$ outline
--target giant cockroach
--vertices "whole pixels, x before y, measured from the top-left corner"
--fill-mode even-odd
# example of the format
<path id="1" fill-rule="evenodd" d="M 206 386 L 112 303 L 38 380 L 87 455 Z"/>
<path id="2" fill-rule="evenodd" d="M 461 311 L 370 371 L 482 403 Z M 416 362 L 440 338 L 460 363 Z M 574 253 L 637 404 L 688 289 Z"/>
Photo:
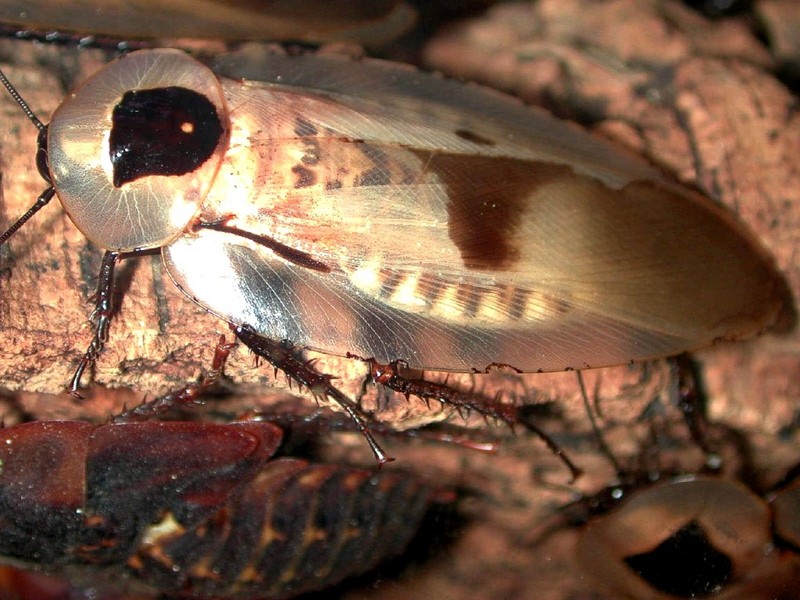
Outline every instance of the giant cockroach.
<path id="1" fill-rule="evenodd" d="M 40 130 L 39 168 L 48 186 L 34 206 L 0 237 L 2 244 L 56 194 L 82 234 L 105 252 L 96 299 L 96 331 L 69 387 L 77 391 L 84 370 L 97 359 L 109 333 L 116 265 L 120 260 L 156 250 L 176 285 L 195 302 L 231 323 L 246 344 L 285 370 L 286 339 L 299 347 L 434 370 L 483 372 L 496 365 L 527 371 L 582 369 L 651 358 L 758 333 L 775 321 L 786 293 L 770 259 L 733 216 L 700 195 L 676 185 L 645 164 L 612 152 L 603 142 L 502 95 L 382 62 L 310 56 L 218 57 L 211 69 L 178 50 L 147 50 L 115 60 L 65 98 L 46 127 L 26 111 Z M 327 379 L 299 366 L 288 371 L 297 381 L 318 381 L 317 393 L 333 397 L 358 420 L 356 409 Z M 400 391 L 409 389 L 400 377 L 386 380 Z M 372 441 L 378 460 L 386 458 Z"/>
<path id="2" fill-rule="evenodd" d="M 290 457 L 273 458 L 282 441 L 282 429 L 269 422 L 244 421 L 230 424 L 150 420 L 165 409 L 194 402 L 201 392 L 215 384 L 228 348 L 221 344 L 213 373 L 202 381 L 123 413 L 104 426 L 74 421 L 38 421 L 7 427 L 0 436 L 0 560 L 8 564 L 55 574 L 95 587 L 159 593 L 169 597 L 216 598 L 284 598 L 329 587 L 404 551 L 433 502 L 450 502 L 454 497 L 407 473 L 383 469 L 377 472 L 338 464 L 323 464 Z"/>

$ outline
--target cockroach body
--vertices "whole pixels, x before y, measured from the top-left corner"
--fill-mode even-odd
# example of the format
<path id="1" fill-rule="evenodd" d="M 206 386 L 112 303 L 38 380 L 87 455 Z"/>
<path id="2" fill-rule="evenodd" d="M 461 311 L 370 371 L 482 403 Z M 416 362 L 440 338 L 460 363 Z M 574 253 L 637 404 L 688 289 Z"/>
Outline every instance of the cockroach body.
<path id="1" fill-rule="evenodd" d="M 598 140 L 501 95 L 378 61 L 271 55 L 260 61 L 229 55 L 218 58 L 212 70 L 179 50 L 139 50 L 111 63 L 62 101 L 46 129 L 16 97 L 40 129 L 39 169 L 48 186 L 35 205 L 0 237 L 0 245 L 56 194 L 79 231 L 105 252 L 96 296 L 94 337 L 69 386 L 76 392 L 85 369 L 96 361 L 108 336 L 114 305 L 114 271 L 119 260 L 157 250 L 170 277 L 189 298 L 229 322 L 246 345 L 285 370 L 284 341 L 332 355 L 370 357 L 384 366 L 401 363 L 416 369 L 481 372 L 499 364 L 523 371 L 584 369 L 674 354 L 723 339 L 738 339 L 769 328 L 783 307 L 785 287 L 768 256 L 733 217 L 702 196 L 671 183 L 647 165 L 614 153 Z M 318 381 L 317 394 L 331 397 L 357 420 L 381 463 L 386 460 L 352 402 L 312 368 L 298 364 L 286 372 L 297 381 Z M 393 377 L 393 389 L 427 389 L 423 384 L 411 385 Z M 247 343 L 251 334 L 275 342 Z M 448 393 L 431 395 L 447 403 Z"/>
<path id="2" fill-rule="evenodd" d="M 609 514 L 592 519 L 582 533 L 577 546 L 577 559 L 583 571 L 613 598 L 626 598 L 631 600 L 710 597 L 728 600 L 795 599 L 800 588 L 800 547 L 797 536 L 797 518 L 800 507 L 797 482 L 768 496 L 769 502 L 737 481 L 705 476 L 687 476 L 671 479 L 631 493 Z"/>
<path id="3" fill-rule="evenodd" d="M 617 471 L 616 483 L 565 508 L 560 516 L 584 525 L 576 546 L 577 564 L 598 589 L 613 599 L 652 600 L 711 597 L 726 600 L 791 600 L 797 598 L 800 585 L 800 538 L 797 534 L 800 512 L 800 467 L 789 471 L 782 481 L 765 491 L 752 471 L 747 446 L 734 431 L 697 414 L 686 425 L 691 441 L 707 455 L 703 473 L 682 473 L 673 466 L 665 474 L 651 468 L 625 470 L 611 453 L 598 431 L 601 449 Z M 705 402 L 705 394 L 692 362 L 683 356 L 675 362 L 681 403 L 690 402 L 697 411 Z M 718 452 L 726 441 L 734 446 L 739 469 L 726 471 Z M 637 458 L 653 449 L 641 448 Z M 705 437 L 715 431 L 714 442 Z"/>
<path id="4" fill-rule="evenodd" d="M 384 469 L 376 472 L 342 465 L 318 464 L 295 458 L 271 458 L 281 441 L 282 430 L 266 421 L 219 424 L 196 422 L 148 422 L 95 425 L 84 422 L 43 422 L 20 424 L 3 430 L 0 458 L 4 467 L 0 479 L 0 556 L 10 564 L 66 576 L 79 583 L 122 588 L 193 598 L 287 598 L 309 591 L 327 588 L 353 575 L 365 573 L 384 560 L 400 554 L 414 536 L 433 501 L 446 497 L 410 474 Z"/>
<path id="5" fill-rule="evenodd" d="M 266 420 L 247 420 L 226 424 L 191 421 L 157 421 L 156 417 L 173 409 L 194 405 L 205 391 L 218 385 L 231 345 L 222 338 L 217 345 L 212 369 L 200 381 L 120 413 L 102 426 L 80 421 L 34 421 L 2 429 L 0 447 L 0 562 L 65 576 L 79 585 L 190 598 L 286 598 L 332 586 L 403 552 L 433 504 L 449 504 L 456 496 L 408 473 L 384 469 L 376 471 L 338 464 L 325 464 L 288 456 L 274 457 L 284 437 L 284 429 Z M 274 421 L 310 427 L 308 419 L 279 412 Z"/>

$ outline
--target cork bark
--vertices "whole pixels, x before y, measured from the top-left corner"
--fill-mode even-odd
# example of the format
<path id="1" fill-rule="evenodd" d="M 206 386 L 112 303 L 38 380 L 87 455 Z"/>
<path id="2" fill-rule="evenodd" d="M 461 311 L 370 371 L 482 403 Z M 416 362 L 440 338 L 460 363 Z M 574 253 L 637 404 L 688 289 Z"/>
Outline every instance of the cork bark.
<path id="1" fill-rule="evenodd" d="M 530 3 L 498 4 L 486 13 L 443 29 L 425 45 L 425 66 L 502 89 L 578 122 L 642 155 L 736 212 L 774 257 L 795 298 L 800 288 L 800 263 L 797 259 L 800 212 L 800 126 L 796 95 L 778 75 L 798 59 L 785 23 L 800 22 L 799 10 L 791 2 L 763 1 L 755 7 L 768 41 L 756 35 L 753 21 L 742 17 L 710 21 L 677 2 L 544 0 Z M 227 325 L 192 303 L 172 284 L 155 256 L 121 264 L 123 294 L 108 343 L 90 378 L 94 385 L 82 404 L 61 393 L 90 340 L 89 314 L 101 253 L 86 242 L 55 201 L 0 250 L 0 380 L 7 424 L 23 417 L 103 419 L 123 406 L 183 385 L 208 367 L 219 334 L 228 334 Z M 446 547 L 431 560 L 411 566 L 398 582 L 351 592 L 349 598 L 451 598 L 566 599 L 594 591 L 575 565 L 573 547 L 580 530 L 566 527 L 542 542 L 537 535 L 577 490 L 593 494 L 613 478 L 613 471 L 592 440 L 574 374 L 521 375 L 501 372 L 480 377 L 455 375 L 449 382 L 493 396 L 498 390 L 511 402 L 555 406 L 557 415 L 543 419 L 541 427 L 555 434 L 587 474 L 573 487 L 566 487 L 567 473 L 538 439 L 472 418 L 468 425 L 504 442 L 495 456 L 442 444 L 387 442 L 398 463 L 438 482 L 470 491 L 458 508 L 467 523 L 456 532 L 445 532 Z M 737 429 L 751 444 L 761 483 L 774 481 L 799 458 L 800 337 L 791 325 L 746 343 L 716 346 L 700 353 L 713 418 Z M 587 372 L 589 391 L 602 399 L 604 430 L 621 461 L 634 460 L 652 424 L 641 418 L 655 402 L 664 410 L 656 424 L 685 443 L 686 433 L 674 408 L 675 380 L 667 362 Z M 3 69 L 44 121 L 73 83 L 81 80 L 106 61 L 103 54 L 5 41 L 0 46 Z M 5 93 L 0 97 L 2 192 L 0 222 L 6 224 L 31 205 L 44 185 L 34 170 L 35 131 Z M 233 398 L 224 410 L 231 413 L 287 398 L 286 379 L 264 366 L 256 368 L 244 348 L 233 352 L 228 368 Z M 370 388 L 362 405 L 398 428 L 447 417 L 459 424 L 461 418 Z M 337 376 L 336 384 L 353 397 L 358 394 L 367 371 L 360 363 L 322 356 L 317 367 Z M 364 443 L 349 437 L 335 452 L 370 464 Z M 673 459 L 684 472 L 699 469 L 702 457 L 690 449 Z"/>

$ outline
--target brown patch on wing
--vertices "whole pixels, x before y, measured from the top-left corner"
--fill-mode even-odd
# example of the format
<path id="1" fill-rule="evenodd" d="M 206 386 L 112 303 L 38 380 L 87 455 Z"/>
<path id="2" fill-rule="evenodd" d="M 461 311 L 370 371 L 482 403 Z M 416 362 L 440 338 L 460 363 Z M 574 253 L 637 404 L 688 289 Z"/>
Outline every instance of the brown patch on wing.
<path id="1" fill-rule="evenodd" d="M 465 268 L 472 270 L 506 271 L 512 269 L 522 255 L 515 235 L 522 216 L 532 208 L 531 198 L 539 187 L 555 179 L 570 177 L 572 173 L 570 167 L 503 157 L 458 155 L 441 153 L 428 153 L 417 151 L 417 155 L 423 162 L 426 171 L 434 173 L 447 187 L 449 237 L 459 249 Z"/>
<path id="2" fill-rule="evenodd" d="M 316 182 L 316 175 L 312 170 L 300 165 L 296 165 L 292 167 L 292 171 L 296 176 L 296 178 L 294 186 L 296 189 L 313 186 Z"/>

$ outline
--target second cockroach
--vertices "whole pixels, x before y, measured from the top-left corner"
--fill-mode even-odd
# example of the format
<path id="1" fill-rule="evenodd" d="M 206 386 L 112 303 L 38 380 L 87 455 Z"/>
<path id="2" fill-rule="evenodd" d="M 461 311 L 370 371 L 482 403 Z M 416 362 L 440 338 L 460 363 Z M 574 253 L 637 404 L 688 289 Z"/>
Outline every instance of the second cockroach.
<path id="1" fill-rule="evenodd" d="M 230 323 L 246 344 L 295 379 L 336 400 L 358 420 L 357 409 L 323 376 L 300 364 L 286 368 L 287 343 L 331 354 L 434 370 L 480 372 L 497 365 L 530 372 L 599 367 L 664 356 L 761 332 L 776 320 L 784 300 L 784 284 L 766 253 L 733 216 L 701 195 L 673 183 L 642 162 L 623 156 L 589 135 L 503 95 L 384 62 L 331 57 L 222 55 L 209 68 L 178 49 L 136 51 L 108 65 L 66 97 L 45 127 L 15 95 L 40 130 L 39 169 L 48 186 L 33 207 L 0 237 L 0 245 L 56 194 L 79 231 L 105 252 L 96 296 L 94 337 L 69 387 L 78 390 L 84 370 L 97 359 L 108 336 L 114 305 L 114 270 L 120 260 L 157 250 L 172 280 L 189 298 Z M 406 390 L 403 380 L 386 379 Z"/>
<path id="2" fill-rule="evenodd" d="M 346 578 L 363 574 L 404 551 L 431 508 L 448 506 L 455 498 L 454 492 L 438 489 L 406 471 L 383 469 L 378 471 L 338 464 L 327 464 L 290 456 L 274 457 L 284 437 L 284 429 L 271 422 L 250 420 L 224 424 L 193 421 L 157 421 L 154 417 L 173 408 L 191 405 L 208 388 L 216 384 L 230 347 L 222 341 L 216 352 L 214 370 L 199 382 L 125 412 L 103 425 L 74 421 L 35 421 L 0 430 L 0 563 L 64 577 L 80 587 L 174 598 L 287 598 L 334 586 Z M 315 426 L 306 416 L 274 414 L 275 423 L 288 421 L 298 428 Z"/>

